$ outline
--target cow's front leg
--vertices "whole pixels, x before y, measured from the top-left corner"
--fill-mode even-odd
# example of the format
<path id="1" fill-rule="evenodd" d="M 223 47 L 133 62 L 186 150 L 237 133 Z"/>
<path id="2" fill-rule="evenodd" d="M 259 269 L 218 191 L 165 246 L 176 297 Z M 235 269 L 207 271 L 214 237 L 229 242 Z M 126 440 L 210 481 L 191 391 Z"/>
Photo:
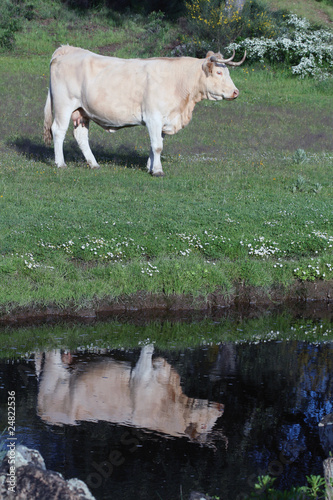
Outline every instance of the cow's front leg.
<path id="1" fill-rule="evenodd" d="M 149 125 L 147 124 L 148 131 L 150 136 L 151 145 L 149 157 L 147 163 L 147 170 L 151 175 L 160 177 L 165 175 L 162 168 L 161 161 L 161 155 L 163 148 L 163 139 L 164 135 L 162 132 L 162 126 L 156 126 L 156 123 L 152 123 Z"/>
<path id="2" fill-rule="evenodd" d="M 162 166 L 160 160 L 160 152 L 153 151 L 152 147 L 151 146 L 150 151 L 150 152 L 147 163 L 147 169 L 150 174 L 157 177 L 160 177 L 165 175 L 162 169 Z M 160 168 L 155 167 L 158 163 Z"/>

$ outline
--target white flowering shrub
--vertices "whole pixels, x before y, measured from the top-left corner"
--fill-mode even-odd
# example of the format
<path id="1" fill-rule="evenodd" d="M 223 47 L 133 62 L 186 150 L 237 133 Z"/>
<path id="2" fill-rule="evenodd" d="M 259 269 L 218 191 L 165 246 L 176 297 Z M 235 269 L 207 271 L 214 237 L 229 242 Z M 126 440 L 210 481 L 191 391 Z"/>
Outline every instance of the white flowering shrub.
<path id="1" fill-rule="evenodd" d="M 261 37 L 259 38 L 247 38 L 237 43 L 236 42 L 229 44 L 228 49 L 231 50 L 247 51 L 247 59 L 251 61 L 268 62 L 272 63 L 281 62 L 290 65 L 293 73 L 301 78 L 308 77 L 314 77 L 318 79 L 325 79 L 333 75 L 333 31 L 325 29 L 311 29 L 309 22 L 305 19 L 300 19 L 296 15 L 292 14 L 287 17 L 285 34 L 274 39 Z"/>

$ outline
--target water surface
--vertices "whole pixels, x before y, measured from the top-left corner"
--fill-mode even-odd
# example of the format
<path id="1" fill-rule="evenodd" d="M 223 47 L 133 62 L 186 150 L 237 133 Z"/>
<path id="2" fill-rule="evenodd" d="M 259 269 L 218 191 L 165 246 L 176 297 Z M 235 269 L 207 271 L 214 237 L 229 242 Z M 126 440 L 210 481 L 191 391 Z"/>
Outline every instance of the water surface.
<path id="1" fill-rule="evenodd" d="M 269 474 L 276 477 L 276 486 L 283 489 L 294 485 L 306 483 L 306 475 L 322 473 L 322 461 L 328 454 L 327 444 L 319 435 L 318 424 L 325 415 L 333 412 L 333 342 L 323 325 L 307 323 L 308 332 L 319 329 L 322 341 L 279 338 L 273 331 L 260 340 L 224 341 L 223 327 L 214 341 L 181 347 L 173 339 L 167 349 L 148 339 L 146 327 L 141 328 L 136 346 L 115 348 L 82 345 L 69 349 L 63 346 L 39 349 L 12 359 L 0 359 L 1 429 L 5 427 L 6 397 L 8 389 L 16 391 L 17 417 L 16 421 L 17 437 L 24 445 L 40 450 L 48 468 L 62 473 L 66 478 L 77 477 L 85 481 L 97 499 L 154 499 L 173 500 L 187 497 L 190 491 L 195 490 L 233 500 L 251 492 L 257 476 Z M 244 325 L 237 324 L 241 338 Z"/>

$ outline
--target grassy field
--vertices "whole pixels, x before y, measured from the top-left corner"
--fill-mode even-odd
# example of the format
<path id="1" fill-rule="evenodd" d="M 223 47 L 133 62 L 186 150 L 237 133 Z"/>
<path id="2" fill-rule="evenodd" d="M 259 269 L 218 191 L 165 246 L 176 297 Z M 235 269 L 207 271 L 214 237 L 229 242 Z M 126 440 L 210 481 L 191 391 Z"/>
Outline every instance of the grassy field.
<path id="1" fill-rule="evenodd" d="M 83 21 L 77 30 L 62 31 L 61 22 L 51 40 L 40 33 L 23 32 L 18 38 L 15 52 L 0 56 L 0 256 L 0 309 L 2 314 L 16 311 L 19 307 L 42 308 L 49 306 L 79 309 L 124 302 L 131 296 L 144 297 L 148 294 L 161 294 L 165 305 L 172 305 L 174 296 L 186 294 L 196 301 L 205 301 L 213 293 L 236 297 L 239 286 L 253 287 L 269 296 L 277 287 L 287 296 L 292 288 L 301 283 L 325 284 L 329 294 L 333 278 L 332 178 L 333 146 L 332 81 L 299 80 L 272 68 L 243 66 L 232 71 L 232 77 L 241 94 L 237 101 L 221 103 L 202 102 L 196 107 L 191 124 L 175 136 L 166 138 L 162 160 L 166 178 L 152 178 L 145 172 L 149 143 L 147 131 L 142 127 L 109 135 L 93 124 L 90 133 L 92 149 L 102 169 L 92 171 L 86 166 L 70 132 L 67 136 L 64 150 L 68 169 L 56 170 L 53 160 L 53 150 L 42 143 L 43 112 L 48 84 L 48 63 L 53 50 L 60 43 L 73 43 L 105 53 L 111 45 L 113 55 L 128 56 L 131 50 L 136 55 L 144 55 L 142 46 L 150 48 L 151 34 L 132 19 L 118 29 L 100 26 L 84 37 Z M 172 35 L 167 31 L 164 42 Z"/>
<path id="2" fill-rule="evenodd" d="M 333 3 L 329 0 L 318 1 L 308 0 L 279 0 L 277 3 L 276 0 L 264 0 L 264 3 L 273 10 L 282 9 L 286 9 L 286 10 L 296 14 L 300 17 L 305 17 L 315 24 L 332 27 L 333 19 Z"/>

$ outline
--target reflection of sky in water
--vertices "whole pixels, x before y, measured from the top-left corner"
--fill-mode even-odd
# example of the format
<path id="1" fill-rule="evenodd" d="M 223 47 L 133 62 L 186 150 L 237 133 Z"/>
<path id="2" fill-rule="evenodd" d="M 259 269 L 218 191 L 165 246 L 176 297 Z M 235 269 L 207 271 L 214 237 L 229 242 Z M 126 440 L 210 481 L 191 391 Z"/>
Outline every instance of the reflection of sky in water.
<path id="1" fill-rule="evenodd" d="M 312 421 L 318 424 L 324 416 L 333 411 L 333 405 L 332 398 L 327 396 L 332 392 L 332 373 L 330 373 L 329 366 L 325 363 L 327 359 L 327 353 L 323 347 L 326 344 L 318 345 L 308 344 L 303 351 L 308 351 L 308 355 L 303 357 L 305 362 L 302 367 L 299 384 L 296 388 L 297 398 L 298 404 L 296 408 L 304 414 L 306 422 Z M 329 346 L 332 347 L 332 342 Z"/>
<path id="2" fill-rule="evenodd" d="M 299 388 L 298 395 L 298 400 L 299 402 L 295 411 L 300 411 L 304 414 L 306 422 L 312 421 L 317 424 L 321 421 L 324 416 L 333 411 L 333 406 L 331 402 L 325 398 L 325 392 L 308 391 Z"/>
<path id="3" fill-rule="evenodd" d="M 298 459 L 300 454 L 307 449 L 306 441 L 306 437 L 300 424 L 295 424 L 287 426 L 285 424 L 281 429 L 281 439 L 286 439 L 280 442 L 280 450 L 283 454 L 283 460 L 287 463 L 291 463 Z"/>
<path id="4" fill-rule="evenodd" d="M 326 414 L 331 412 L 333 408 L 331 403 L 325 399 L 323 402 L 323 394 L 320 390 L 321 394 L 320 395 L 314 391 L 310 391 L 308 395 L 310 400 L 308 406 L 307 411 L 305 411 L 305 415 L 309 418 L 314 418 L 318 424 Z"/>

